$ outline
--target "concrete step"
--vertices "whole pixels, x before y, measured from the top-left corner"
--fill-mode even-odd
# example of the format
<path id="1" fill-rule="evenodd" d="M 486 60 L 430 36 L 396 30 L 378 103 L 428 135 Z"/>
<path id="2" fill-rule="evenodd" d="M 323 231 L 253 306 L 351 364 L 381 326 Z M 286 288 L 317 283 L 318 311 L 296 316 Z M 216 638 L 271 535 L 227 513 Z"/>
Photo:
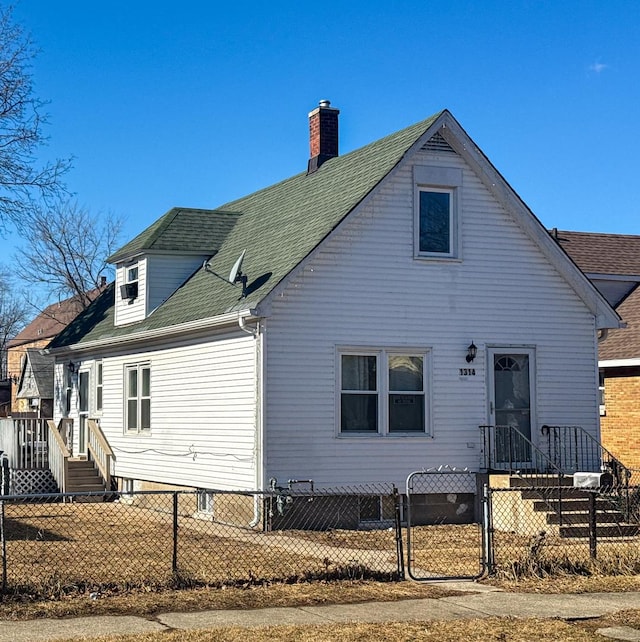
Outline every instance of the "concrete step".
<path id="1" fill-rule="evenodd" d="M 535 512 L 547 512 L 551 511 L 558 512 L 567 510 L 574 511 L 589 511 L 589 500 L 586 499 L 570 498 L 565 503 L 564 498 L 562 502 L 554 500 L 546 501 L 534 501 L 533 506 Z M 602 499 L 596 499 L 596 510 L 615 510 L 615 506 L 610 500 Z"/>
<path id="2" fill-rule="evenodd" d="M 564 512 L 563 510 L 562 515 L 555 513 L 547 514 L 547 523 L 557 525 L 588 525 L 590 520 L 589 512 Z M 596 512 L 596 521 L 598 525 L 603 524 L 618 524 L 624 521 L 622 513 L 602 512 Z"/>
<path id="3" fill-rule="evenodd" d="M 567 487 L 573 487 L 573 477 L 565 475 L 559 478 L 557 475 L 531 474 L 533 475 L 512 476 L 510 477 L 509 484 L 511 488 L 545 488 L 558 486 Z"/>
<path id="4" fill-rule="evenodd" d="M 561 498 L 563 502 L 567 499 L 581 499 L 588 500 L 589 492 L 581 489 L 569 486 L 560 488 L 556 487 L 533 489 L 524 489 L 520 492 L 523 499 L 534 500 L 539 500 L 543 499 L 554 500 Z"/>
<path id="5" fill-rule="evenodd" d="M 621 525 L 601 526 L 596 526 L 596 538 L 602 538 L 629 537 L 640 535 L 640 526 L 636 525 L 620 524 Z M 560 526 L 560 536 L 564 538 L 589 538 L 589 528 L 586 526 Z"/>

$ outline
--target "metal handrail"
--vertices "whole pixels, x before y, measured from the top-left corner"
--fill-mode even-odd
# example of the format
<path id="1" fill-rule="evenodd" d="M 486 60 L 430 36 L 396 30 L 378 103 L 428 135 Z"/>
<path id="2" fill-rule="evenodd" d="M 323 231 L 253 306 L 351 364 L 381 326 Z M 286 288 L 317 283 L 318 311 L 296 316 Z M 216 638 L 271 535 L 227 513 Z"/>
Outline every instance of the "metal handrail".
<path id="1" fill-rule="evenodd" d="M 557 466 L 555 462 L 516 427 L 507 425 L 479 425 L 483 435 L 484 453 L 484 466 L 486 470 L 497 470 L 521 474 L 525 468 L 521 464 L 526 463 L 516 455 L 525 451 L 527 456 L 531 460 L 529 465 L 526 469 L 543 476 L 561 476 L 566 473 L 561 467 Z M 501 443 L 501 450 L 506 459 L 498 461 L 498 440 L 497 436 L 499 431 L 503 432 Z"/>
<path id="2" fill-rule="evenodd" d="M 581 426 L 573 425 L 542 425 L 542 434 L 547 436 L 549 456 L 561 467 L 572 472 L 610 472 L 617 483 L 626 483 L 631 476 L 631 471 L 596 439 Z"/>

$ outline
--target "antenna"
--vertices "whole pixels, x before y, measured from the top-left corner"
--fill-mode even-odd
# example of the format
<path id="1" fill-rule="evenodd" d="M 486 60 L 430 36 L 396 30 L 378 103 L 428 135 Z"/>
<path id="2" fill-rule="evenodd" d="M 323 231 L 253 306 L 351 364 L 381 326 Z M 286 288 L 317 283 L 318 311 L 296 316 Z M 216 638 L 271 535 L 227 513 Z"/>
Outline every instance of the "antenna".
<path id="1" fill-rule="evenodd" d="M 242 297 L 246 296 L 246 289 L 248 277 L 241 272 L 242 265 L 246 251 L 244 249 L 241 254 L 234 264 L 227 279 L 211 269 L 208 261 L 204 261 L 203 265 L 203 269 L 207 272 L 212 274 L 221 280 L 229 284 L 234 285 L 237 283 L 242 283 Z"/>

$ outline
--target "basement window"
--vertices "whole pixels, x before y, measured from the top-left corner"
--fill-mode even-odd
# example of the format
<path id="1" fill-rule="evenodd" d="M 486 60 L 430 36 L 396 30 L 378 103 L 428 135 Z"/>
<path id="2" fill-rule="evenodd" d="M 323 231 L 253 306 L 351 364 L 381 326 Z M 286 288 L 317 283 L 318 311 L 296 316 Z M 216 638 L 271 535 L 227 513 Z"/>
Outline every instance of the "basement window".
<path id="1" fill-rule="evenodd" d="M 213 515 L 214 507 L 214 493 L 210 491 L 199 489 L 197 493 L 197 511 L 200 513 L 204 513 L 208 515 Z"/>
<path id="2" fill-rule="evenodd" d="M 359 522 L 365 524 L 369 523 L 392 522 L 395 517 L 395 509 L 393 497 L 389 496 L 369 495 L 364 495 L 359 497 Z"/>

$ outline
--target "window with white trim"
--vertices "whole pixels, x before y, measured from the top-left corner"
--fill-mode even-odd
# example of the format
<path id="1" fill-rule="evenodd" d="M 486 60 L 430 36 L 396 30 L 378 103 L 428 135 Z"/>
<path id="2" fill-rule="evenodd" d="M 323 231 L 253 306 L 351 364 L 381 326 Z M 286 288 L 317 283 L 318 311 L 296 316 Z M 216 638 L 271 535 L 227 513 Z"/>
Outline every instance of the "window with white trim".
<path id="1" fill-rule="evenodd" d="M 151 371 L 150 364 L 138 364 L 125 367 L 125 428 L 126 432 L 143 433 L 149 433 L 151 429 L 150 422 L 151 400 Z"/>
<path id="2" fill-rule="evenodd" d="M 96 414 L 101 414 L 103 409 L 103 365 L 102 361 L 98 361 L 95 363 L 95 367 L 94 374 L 95 372 L 94 396 L 95 410 Z"/>
<path id="3" fill-rule="evenodd" d="M 338 431 L 341 435 L 388 434 L 417 434 L 424 435 L 429 433 L 428 410 L 428 351 L 412 351 L 389 349 L 365 350 L 346 350 L 339 350 L 338 360 L 339 380 L 339 424 Z"/>
<path id="4" fill-rule="evenodd" d="M 442 258 L 455 259 L 460 257 L 460 225 L 458 188 L 462 185 L 462 171 L 454 168 L 424 167 L 417 165 L 414 169 L 415 195 L 415 241 L 414 253 L 417 258 Z"/>

